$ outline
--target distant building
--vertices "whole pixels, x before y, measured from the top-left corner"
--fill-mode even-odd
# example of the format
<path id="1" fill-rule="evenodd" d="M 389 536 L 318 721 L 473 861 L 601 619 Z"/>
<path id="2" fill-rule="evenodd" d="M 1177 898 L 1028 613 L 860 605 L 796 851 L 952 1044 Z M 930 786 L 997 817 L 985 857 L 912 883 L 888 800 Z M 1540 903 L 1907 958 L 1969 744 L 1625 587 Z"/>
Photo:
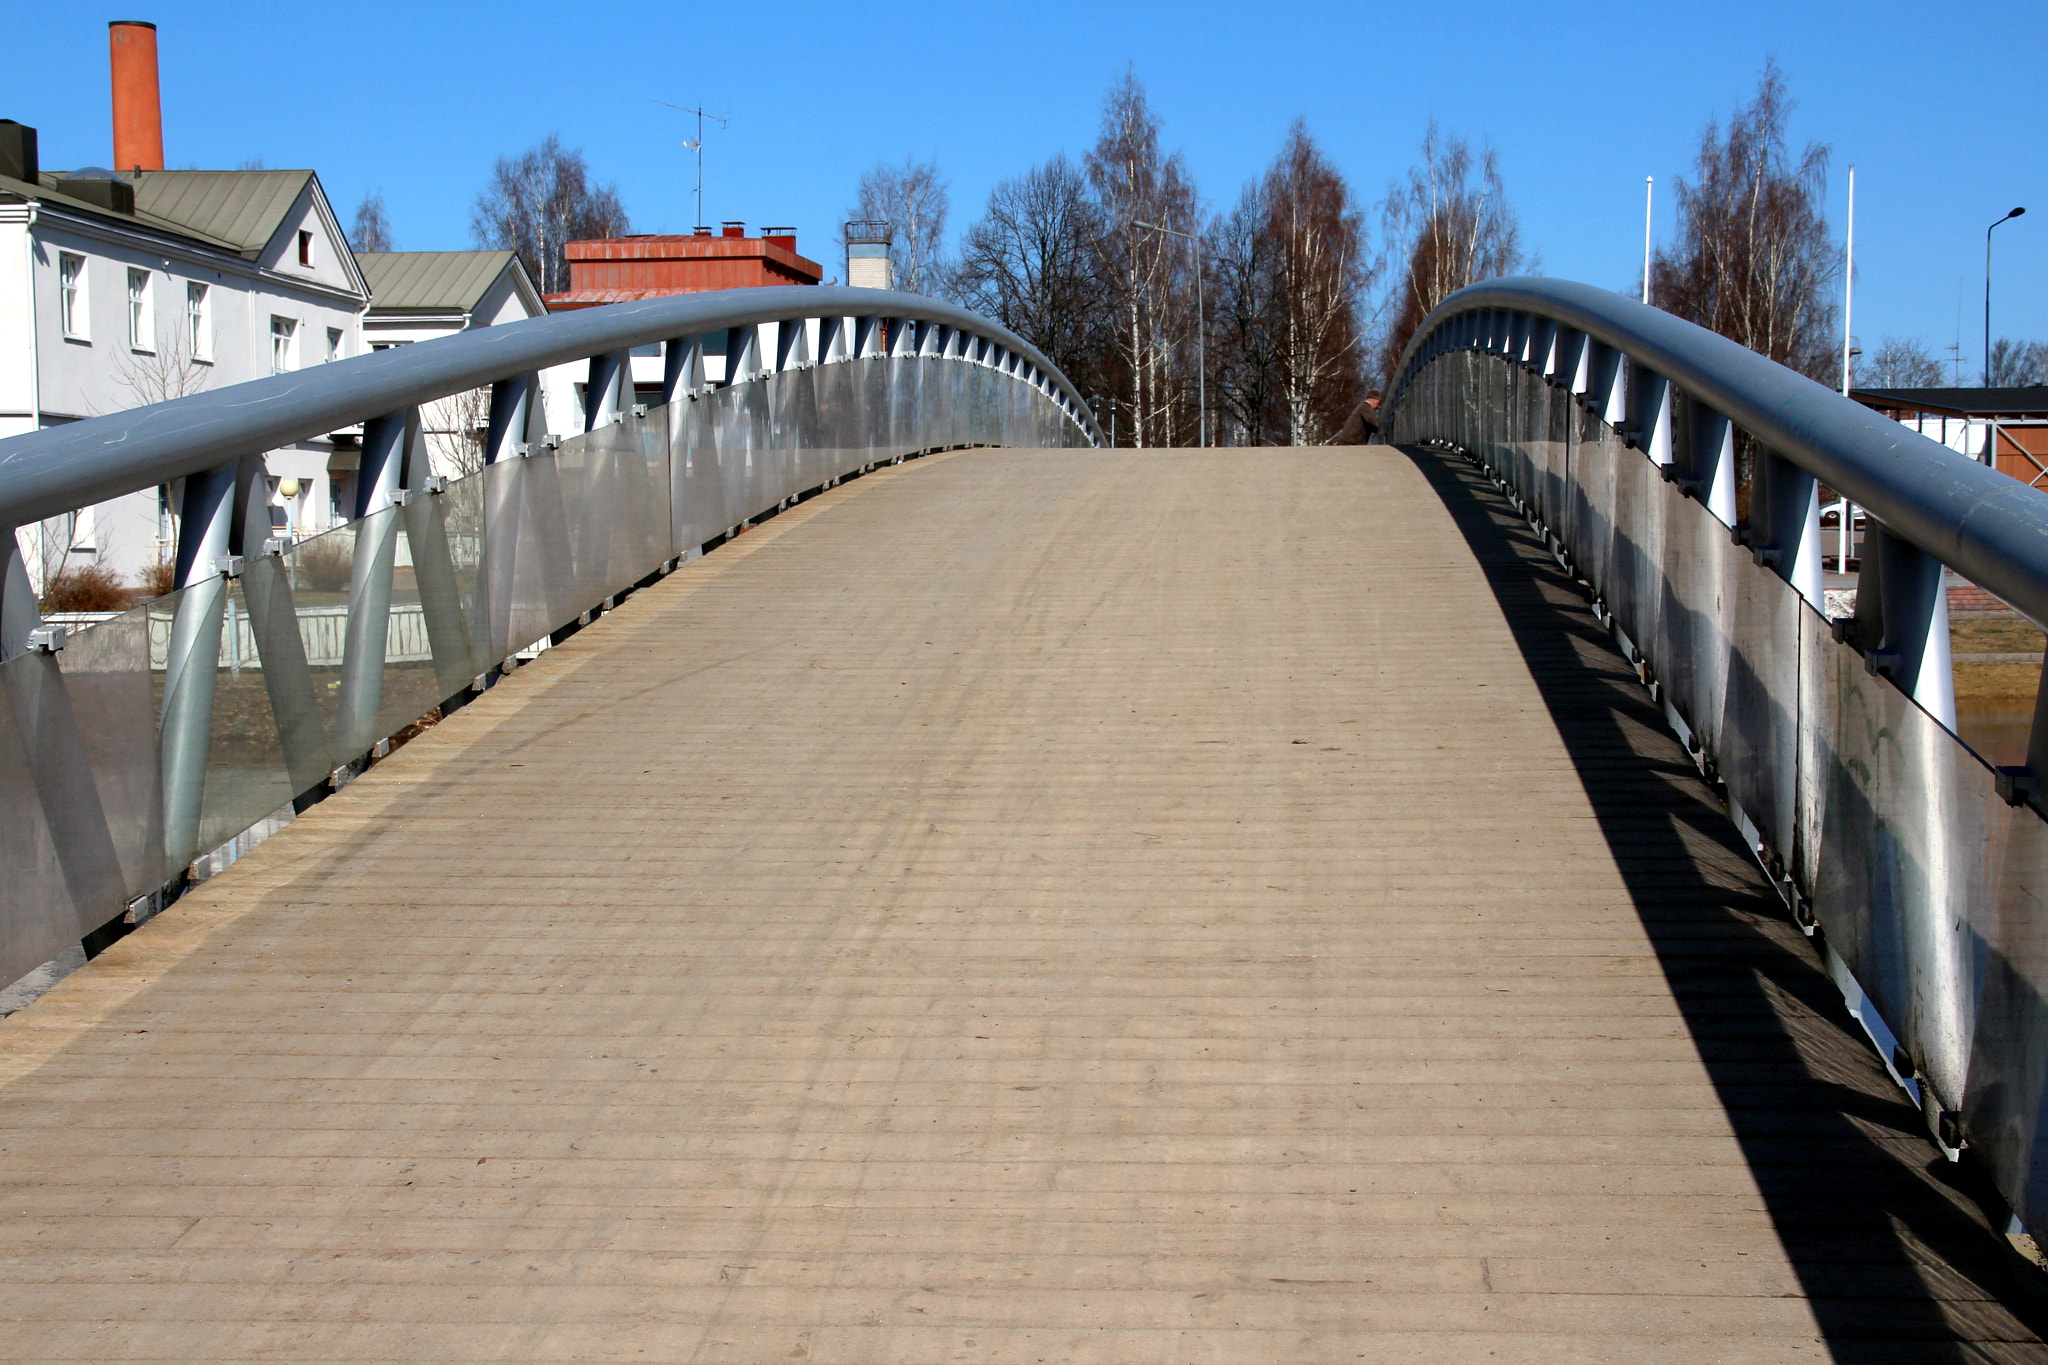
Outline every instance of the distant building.
<path id="1" fill-rule="evenodd" d="M 0 437 L 65 423 L 358 354 L 369 291 L 316 174 L 310 170 L 174 171 L 163 170 L 152 27 L 127 23 L 115 27 L 115 170 L 93 167 L 61 173 L 42 170 L 35 128 L 0 119 Z M 66 566 L 98 562 L 133 582 L 163 560 L 174 541 L 169 501 L 160 490 L 134 494 L 17 532 L 36 588 Z M 330 525 L 339 511 L 329 500 L 331 465 L 352 469 L 355 456 L 330 438 L 271 452 L 266 457 L 271 495 L 285 478 L 319 492 L 312 525 Z"/>
<path id="2" fill-rule="evenodd" d="M 794 228 L 768 228 L 758 237 L 746 237 L 743 222 L 727 222 L 717 237 L 705 226 L 691 235 L 648 235 L 570 242 L 565 250 L 570 272 L 570 289 L 545 297 L 551 312 L 657 297 L 734 288 L 820 284 L 823 267 L 797 254 Z"/>
<path id="3" fill-rule="evenodd" d="M 361 253 L 356 257 L 373 296 L 362 330 L 368 349 L 375 351 L 432 339 L 474 328 L 542 316 L 547 307 L 515 253 L 503 250 Z M 481 467 L 481 434 L 488 419 L 488 390 L 478 390 L 429 403 L 422 410 L 422 424 L 436 472 L 458 478 Z"/>
<path id="4" fill-rule="evenodd" d="M 883 289 L 893 289 L 892 240 L 890 224 L 884 221 L 862 220 L 845 224 L 846 280 L 849 287 Z"/>
<path id="5" fill-rule="evenodd" d="M 823 276 L 822 266 L 797 254 L 795 228 L 767 227 L 759 237 L 746 237 L 744 222 L 727 221 L 715 237 L 707 226 L 690 235 L 646 235 L 569 242 L 565 250 L 570 272 L 570 289 L 544 297 L 550 311 L 563 311 L 650 298 L 736 288 L 819 285 Z M 574 420 L 565 415 L 580 404 L 584 384 L 557 370 L 544 377 L 543 389 L 551 426 Z M 658 391 L 662 364 L 659 345 L 636 349 L 632 366 L 635 390 L 643 394 Z M 706 378 L 716 381 L 724 378 L 723 340 L 707 345 Z"/>
<path id="6" fill-rule="evenodd" d="M 2048 384 L 2017 387 L 1853 389 L 1852 398 L 1981 463 L 1987 463 L 2033 487 L 2048 489 Z"/>

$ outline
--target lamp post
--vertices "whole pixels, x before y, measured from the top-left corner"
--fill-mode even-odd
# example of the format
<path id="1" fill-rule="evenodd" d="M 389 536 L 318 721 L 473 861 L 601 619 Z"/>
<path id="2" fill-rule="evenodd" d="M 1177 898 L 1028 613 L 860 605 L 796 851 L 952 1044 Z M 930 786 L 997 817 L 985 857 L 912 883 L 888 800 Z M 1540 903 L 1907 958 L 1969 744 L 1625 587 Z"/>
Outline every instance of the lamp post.
<path id="1" fill-rule="evenodd" d="M 1198 442 L 1201 447 L 1207 447 L 1206 368 L 1206 353 L 1205 349 L 1206 323 L 1203 283 L 1203 273 L 1199 256 L 1199 238 L 1193 234 L 1140 220 L 1133 220 L 1134 226 L 1186 239 L 1190 245 L 1191 260 L 1194 264 L 1198 301 L 1198 325 L 1197 340 L 1198 362 Z"/>
<path id="2" fill-rule="evenodd" d="M 1992 232 L 1996 226 L 2025 214 L 2025 207 L 2016 207 L 1986 228 L 1986 280 L 1984 322 L 1983 382 L 1986 387 L 1991 387 L 1991 288 Z"/>
<path id="3" fill-rule="evenodd" d="M 1644 251 L 1641 301 L 1647 306 L 1651 300 L 1650 278 L 1652 259 L 1652 216 L 1654 176 L 1646 176 Z"/>

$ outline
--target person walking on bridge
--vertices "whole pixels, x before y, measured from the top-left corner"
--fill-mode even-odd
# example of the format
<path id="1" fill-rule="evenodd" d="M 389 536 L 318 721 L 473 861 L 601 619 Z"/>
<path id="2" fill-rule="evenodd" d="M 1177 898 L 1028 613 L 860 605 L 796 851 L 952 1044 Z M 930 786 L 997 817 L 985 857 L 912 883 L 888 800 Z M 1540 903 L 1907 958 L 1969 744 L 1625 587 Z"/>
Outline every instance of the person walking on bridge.
<path id="1" fill-rule="evenodd" d="M 1348 417 L 1331 443 L 1335 445 L 1363 445 L 1373 443 L 1380 430 L 1379 411 L 1382 400 L 1382 391 L 1372 390 L 1367 397 Z"/>

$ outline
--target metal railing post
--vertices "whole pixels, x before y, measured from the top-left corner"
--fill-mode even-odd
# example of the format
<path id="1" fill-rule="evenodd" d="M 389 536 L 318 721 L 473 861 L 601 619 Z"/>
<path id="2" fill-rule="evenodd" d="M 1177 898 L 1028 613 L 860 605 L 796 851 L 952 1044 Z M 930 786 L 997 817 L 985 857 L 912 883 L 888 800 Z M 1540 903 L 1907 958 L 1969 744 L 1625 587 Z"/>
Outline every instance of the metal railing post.
<path id="1" fill-rule="evenodd" d="M 1771 452 L 1759 450 L 1752 498 L 1749 542 L 1755 562 L 1771 567 L 1816 609 L 1825 613 L 1818 500 L 1818 482 L 1812 474 Z"/>
<path id="2" fill-rule="evenodd" d="M 1689 474 L 1695 485 L 1695 493 L 1706 509 L 1726 526 L 1733 528 L 1738 521 L 1734 427 L 1727 417 L 1697 401 L 1689 402 L 1692 467 Z"/>
<path id="3" fill-rule="evenodd" d="M 632 386 L 630 351 L 609 351 L 590 357 L 588 364 L 588 375 L 584 397 L 583 430 L 589 431 L 618 422 L 623 412 L 631 403 Z"/>
<path id="4" fill-rule="evenodd" d="M 30 636 L 41 624 L 38 602 L 20 549 L 16 528 L 0 523 L 0 661 L 17 656 L 25 650 Z"/>
<path id="5" fill-rule="evenodd" d="M 517 454 L 516 447 L 532 441 L 540 431 L 539 375 L 530 371 L 494 382 L 491 387 L 484 457 L 487 466 Z"/>
<path id="6" fill-rule="evenodd" d="M 417 409 L 409 408 L 366 422 L 357 479 L 356 522 L 334 749 L 338 768 L 358 761 L 376 744 L 390 620 L 390 600 L 398 527 L 397 515 L 387 513 L 398 501 L 406 449 L 418 425 Z"/>
<path id="7" fill-rule="evenodd" d="M 666 406 L 702 388 L 701 346 L 695 337 L 681 336 L 666 339 L 662 344 L 664 364 L 660 403 Z"/>
<path id="8" fill-rule="evenodd" d="M 228 464 L 183 480 L 174 579 L 180 591 L 167 647 L 159 747 L 164 799 L 164 831 L 166 866 L 181 869 L 198 854 L 206 769 L 221 643 L 238 468 Z"/>
<path id="9" fill-rule="evenodd" d="M 236 481 L 236 511 L 229 553 L 243 558 L 242 592 L 295 803 L 303 800 L 326 778 L 330 767 L 331 742 L 319 712 L 292 591 L 281 557 L 289 546 L 273 536 L 269 515 L 265 462 L 259 455 L 240 460 Z"/>
<path id="10" fill-rule="evenodd" d="M 1870 671 L 1885 675 L 1942 725 L 1954 731 L 1956 716 L 1944 565 L 1880 525 L 1867 531 L 1859 584 L 1856 629 Z"/>

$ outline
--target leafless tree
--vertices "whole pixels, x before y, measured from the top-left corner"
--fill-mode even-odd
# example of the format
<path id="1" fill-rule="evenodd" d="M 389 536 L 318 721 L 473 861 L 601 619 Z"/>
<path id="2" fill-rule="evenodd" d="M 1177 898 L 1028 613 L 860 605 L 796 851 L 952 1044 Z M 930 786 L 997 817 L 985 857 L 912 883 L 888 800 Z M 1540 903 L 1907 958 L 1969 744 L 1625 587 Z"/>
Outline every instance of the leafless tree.
<path id="1" fill-rule="evenodd" d="M 1992 345 L 1986 370 L 1989 386 L 2008 387 L 2048 384 L 2048 343 L 2038 341 L 2018 342 L 2002 337 Z"/>
<path id="2" fill-rule="evenodd" d="M 499 157 L 490 182 L 479 196 L 472 213 L 472 232 L 478 247 L 513 250 L 544 294 L 561 292 L 570 286 L 565 249 L 567 242 L 625 235 L 631 227 L 615 184 L 591 185 L 588 165 L 579 149 L 563 149 L 557 136 L 552 134 L 518 157 Z"/>
<path id="3" fill-rule="evenodd" d="M 1286 412 L 1288 444 L 1298 446 L 1318 443 L 1334 432 L 1362 397 L 1363 348 L 1357 311 L 1371 274 L 1365 258 L 1365 224 L 1344 180 L 1310 138 L 1304 120 L 1297 119 L 1264 182 L 1268 251 L 1273 273 L 1269 324 L 1281 398 Z"/>
<path id="4" fill-rule="evenodd" d="M 1077 384 L 1091 390 L 1100 378 L 1098 358 L 1104 292 L 1093 269 L 1099 225 L 1084 176 L 1063 154 L 1021 176 L 1000 182 L 991 193 L 985 213 L 966 233 L 953 288 L 963 302 L 995 319 L 1037 347 Z"/>
<path id="5" fill-rule="evenodd" d="M 887 221 L 892 233 L 891 270 L 894 287 L 908 292 L 931 295 L 944 292 L 950 279 L 943 260 L 944 234 L 950 206 L 948 187 L 935 162 L 919 162 L 907 157 L 901 165 L 881 163 L 861 175 L 855 205 L 846 215 L 850 221 Z"/>
<path id="6" fill-rule="evenodd" d="M 1217 410 L 1220 443 L 1228 445 L 1266 445 L 1277 406 L 1279 363 L 1271 332 L 1273 276 L 1269 209 L 1261 180 L 1247 184 L 1235 206 L 1210 224 L 1206 242 L 1211 271 L 1208 288 L 1210 380 Z"/>
<path id="7" fill-rule="evenodd" d="M 1126 73 L 1106 100 L 1100 137 L 1086 159 L 1087 174 L 1096 199 L 1101 227 L 1096 239 L 1097 270 L 1109 293 L 1113 319 L 1105 361 L 1109 388 L 1128 416 L 1130 439 L 1138 447 L 1186 442 L 1195 427 L 1193 339 L 1196 328 L 1194 262 L 1186 240 L 1155 230 L 1160 227 L 1194 235 L 1200 231 L 1194 183 L 1181 154 L 1162 157 L 1159 147 L 1159 123 L 1136 76 Z"/>
<path id="8" fill-rule="evenodd" d="M 1854 377 L 1855 384 L 1860 387 L 1891 388 L 1931 387 L 1940 385 L 1943 377 L 1941 363 L 1924 344 L 1915 339 L 1887 336 L 1870 356 L 1858 362 Z"/>
<path id="9" fill-rule="evenodd" d="M 154 352 L 131 351 L 116 366 L 116 375 L 121 388 L 133 401 L 126 407 L 140 407 L 184 397 L 204 389 L 212 378 L 212 367 L 196 359 L 192 352 L 189 337 L 180 326 L 161 330 Z"/>
<path id="10" fill-rule="evenodd" d="M 462 392 L 422 405 L 421 422 L 431 464 L 435 471 L 452 478 L 459 478 L 480 472 L 485 466 L 484 451 L 489 418 L 490 389 L 480 388 Z"/>
<path id="11" fill-rule="evenodd" d="M 396 250 L 390 229 L 383 195 L 380 189 L 365 195 L 355 212 L 348 238 L 351 249 L 357 253 L 388 252 Z"/>
<path id="12" fill-rule="evenodd" d="M 1724 138 L 1717 122 L 1710 121 L 1703 134 L 1693 177 L 1676 182 L 1680 226 L 1675 244 L 1656 253 L 1652 267 L 1653 297 L 1662 308 L 1706 327 L 1824 383 L 1840 373 L 1834 286 L 1841 252 L 1830 239 L 1822 208 L 1830 152 L 1825 144 L 1808 143 L 1795 161 L 1787 151 L 1786 128 L 1792 105 L 1781 70 L 1767 60 L 1753 102 L 1733 115 Z"/>
<path id="13" fill-rule="evenodd" d="M 1432 120 L 1423 139 L 1421 162 L 1391 186 L 1382 210 L 1387 238 L 1403 267 L 1393 279 L 1379 340 L 1377 372 L 1389 374 L 1424 319 L 1448 294 L 1475 282 L 1514 273 L 1525 266 L 1517 217 L 1507 199 L 1495 150 L 1483 144 L 1477 152 L 1462 135 L 1444 135 Z"/>

